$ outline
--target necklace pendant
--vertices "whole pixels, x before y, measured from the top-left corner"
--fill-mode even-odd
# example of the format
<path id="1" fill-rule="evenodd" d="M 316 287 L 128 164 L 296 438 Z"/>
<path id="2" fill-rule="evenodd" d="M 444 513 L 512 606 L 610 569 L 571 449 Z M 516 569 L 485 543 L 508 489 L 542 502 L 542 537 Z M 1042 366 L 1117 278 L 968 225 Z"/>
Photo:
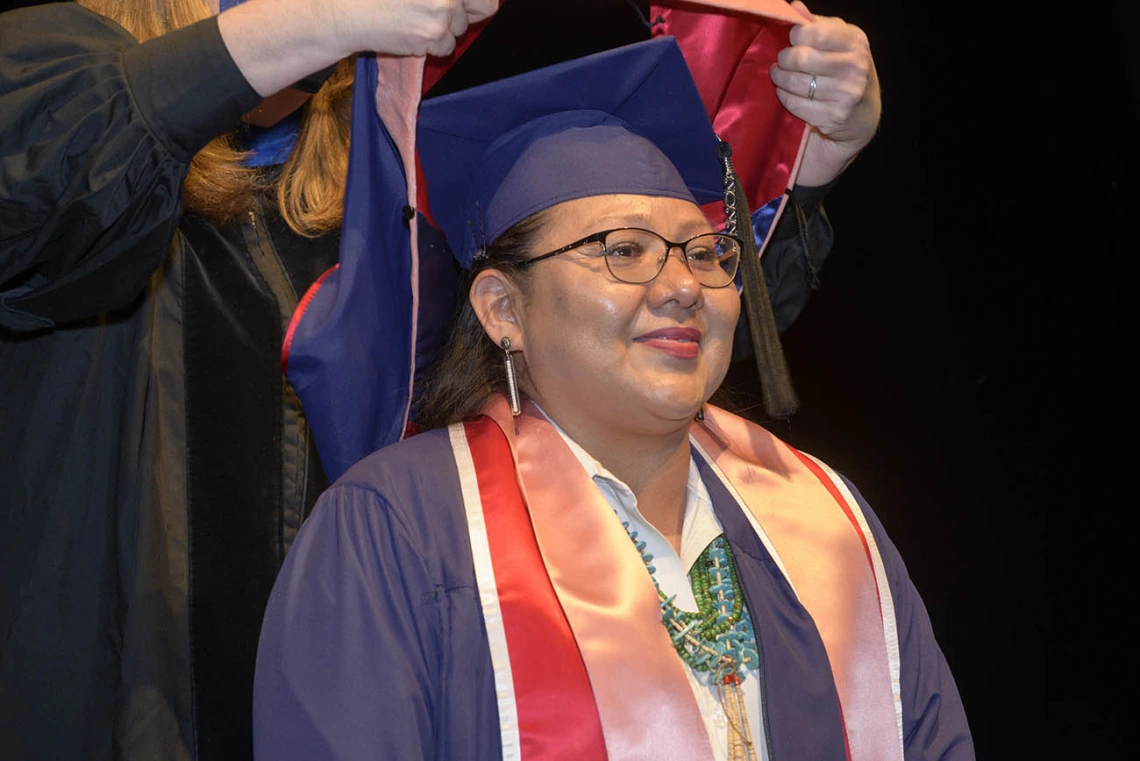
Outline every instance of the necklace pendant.
<path id="1" fill-rule="evenodd" d="M 721 691 L 723 705 L 727 721 L 727 761 L 757 761 L 755 747 L 753 742 L 745 708 L 744 698 L 738 678 L 731 682 L 727 677 Z"/>
<path id="2" fill-rule="evenodd" d="M 757 761 L 756 751 L 752 740 L 737 662 L 733 656 L 727 654 L 721 657 L 717 674 L 717 681 L 721 703 L 727 719 L 727 761 Z"/>

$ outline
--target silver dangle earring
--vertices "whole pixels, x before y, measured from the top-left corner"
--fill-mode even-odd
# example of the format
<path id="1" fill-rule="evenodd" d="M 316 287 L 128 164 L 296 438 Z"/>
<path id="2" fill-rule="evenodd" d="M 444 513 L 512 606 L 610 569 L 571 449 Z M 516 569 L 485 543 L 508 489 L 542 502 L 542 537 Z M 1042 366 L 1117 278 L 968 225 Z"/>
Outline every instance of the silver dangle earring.
<path id="1" fill-rule="evenodd" d="M 703 405 L 698 411 L 695 416 L 695 421 L 700 422 L 704 421 L 705 417 Z"/>
<path id="2" fill-rule="evenodd" d="M 499 343 L 504 352 L 505 371 L 507 380 L 509 404 L 513 416 L 517 417 L 520 413 L 521 409 L 516 375 L 512 356 L 511 355 L 511 341 L 509 337 L 504 336 Z"/>

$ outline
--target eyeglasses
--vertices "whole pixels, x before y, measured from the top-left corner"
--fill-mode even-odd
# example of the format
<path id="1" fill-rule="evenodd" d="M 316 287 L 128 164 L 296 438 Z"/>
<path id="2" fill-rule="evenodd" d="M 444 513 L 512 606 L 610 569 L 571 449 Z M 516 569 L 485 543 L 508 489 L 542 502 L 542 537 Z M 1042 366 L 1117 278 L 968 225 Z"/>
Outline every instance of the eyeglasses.
<path id="1" fill-rule="evenodd" d="M 742 243 L 736 236 L 719 233 L 702 234 L 683 242 L 672 242 L 654 232 L 638 228 L 620 228 L 596 233 L 551 252 L 530 259 L 520 264 L 519 268 L 526 268 L 540 261 L 595 243 L 601 249 L 596 253 L 603 255 L 610 274 L 619 281 L 631 284 L 644 284 L 656 278 L 663 269 L 670 252 L 675 248 L 682 249 L 686 266 L 702 286 L 710 288 L 722 288 L 733 282 L 739 266 Z"/>

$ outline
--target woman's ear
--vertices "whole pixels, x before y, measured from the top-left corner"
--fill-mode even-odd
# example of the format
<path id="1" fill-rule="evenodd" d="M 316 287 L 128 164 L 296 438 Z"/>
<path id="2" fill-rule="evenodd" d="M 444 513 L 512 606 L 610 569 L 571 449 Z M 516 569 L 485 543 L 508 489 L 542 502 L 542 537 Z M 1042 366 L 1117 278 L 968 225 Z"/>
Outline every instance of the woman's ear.
<path id="1" fill-rule="evenodd" d="M 495 344 L 499 344 L 503 337 L 510 337 L 513 350 L 523 350 L 523 326 L 522 295 L 516 284 L 507 276 L 497 269 L 490 268 L 481 271 L 474 277 L 469 292 L 469 300 L 476 316 L 488 336 Z"/>

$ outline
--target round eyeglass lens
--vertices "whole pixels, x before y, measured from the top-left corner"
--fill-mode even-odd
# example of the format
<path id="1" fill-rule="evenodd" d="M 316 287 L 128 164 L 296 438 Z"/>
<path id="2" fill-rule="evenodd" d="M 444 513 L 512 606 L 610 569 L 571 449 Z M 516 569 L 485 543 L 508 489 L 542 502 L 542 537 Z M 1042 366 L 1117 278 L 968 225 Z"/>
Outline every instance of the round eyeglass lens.
<path id="1" fill-rule="evenodd" d="M 647 231 L 632 229 L 623 229 L 610 232 L 604 242 L 606 262 L 611 272 L 617 279 L 631 283 L 641 283 L 649 281 L 655 277 L 659 268 L 660 260 L 666 245 L 663 239 Z"/>
<path id="2" fill-rule="evenodd" d="M 709 234 L 696 237 L 689 242 L 684 251 L 690 268 L 701 284 L 708 287 L 723 287 L 732 281 L 736 273 L 740 257 L 740 247 L 735 238 L 721 234 Z"/>

